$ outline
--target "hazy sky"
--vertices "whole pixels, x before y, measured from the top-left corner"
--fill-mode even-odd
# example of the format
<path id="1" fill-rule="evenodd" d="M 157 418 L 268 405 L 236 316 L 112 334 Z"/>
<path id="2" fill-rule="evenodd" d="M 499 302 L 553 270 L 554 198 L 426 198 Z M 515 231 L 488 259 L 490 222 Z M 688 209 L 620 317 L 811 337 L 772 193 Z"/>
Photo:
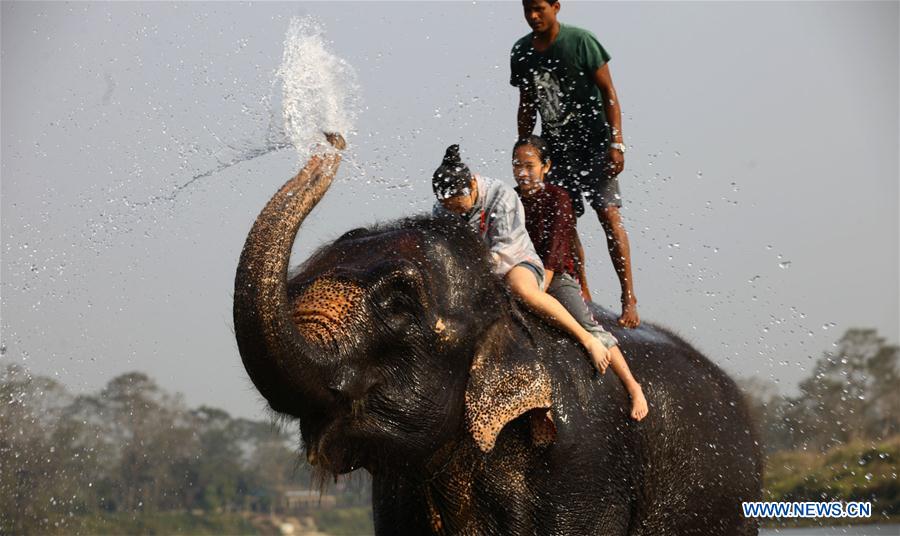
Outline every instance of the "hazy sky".
<path id="1" fill-rule="evenodd" d="M 292 16 L 315 15 L 324 25 L 334 51 L 354 66 L 363 100 L 347 163 L 295 246 L 295 265 L 315 246 L 353 227 L 426 210 L 431 204 L 430 177 L 448 143 L 461 142 L 464 158 L 475 171 L 512 183 L 509 159 L 515 132 L 516 91 L 508 85 L 508 52 L 514 40 L 527 32 L 519 2 L 385 3 L 154 3 L 76 4 L 2 2 L 2 273 L 2 362 L 23 362 L 35 372 L 54 375 L 75 391 L 96 389 L 118 373 L 145 370 L 165 388 L 184 392 L 190 405 L 208 403 L 242 416 L 261 416 L 263 406 L 242 369 L 231 327 L 231 299 L 237 259 L 250 225 L 267 199 L 299 167 L 293 150 L 282 150 L 191 181 L 246 151 L 265 148 L 284 36 Z M 760 375 L 789 389 L 808 373 L 808 366 L 849 327 L 874 327 L 891 342 L 898 341 L 898 94 L 898 3 L 826 2 L 777 3 L 563 2 L 560 19 L 592 30 L 612 55 L 611 72 L 621 100 L 628 151 L 621 181 L 642 317 L 675 329 L 735 376 Z M 585 216 L 579 223 L 588 251 L 589 274 L 596 301 L 616 308 L 619 291 L 597 220 Z"/>

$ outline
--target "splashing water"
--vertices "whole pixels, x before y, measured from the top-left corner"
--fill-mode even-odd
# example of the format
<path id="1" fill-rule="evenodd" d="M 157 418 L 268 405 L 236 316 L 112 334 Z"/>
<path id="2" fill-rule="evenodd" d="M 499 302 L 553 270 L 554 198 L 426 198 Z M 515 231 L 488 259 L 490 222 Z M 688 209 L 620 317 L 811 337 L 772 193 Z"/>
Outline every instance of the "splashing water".
<path id="1" fill-rule="evenodd" d="M 359 88 L 355 71 L 350 64 L 329 51 L 324 36 L 324 25 L 311 17 L 293 17 L 285 36 L 282 62 L 275 74 L 274 83 L 282 82 L 282 125 L 278 125 L 273 108 L 268 111 L 270 118 L 269 131 L 262 145 L 249 144 L 216 167 L 197 175 L 176 190 L 174 194 L 199 179 L 205 178 L 233 166 L 292 146 L 296 149 L 300 163 L 304 164 L 311 153 L 330 149 L 323 132 L 340 133 L 346 137 L 353 129 L 360 105 Z"/>
<path id="2" fill-rule="evenodd" d="M 305 161 L 309 151 L 328 146 L 323 132 L 339 133 L 345 136 L 352 131 L 359 106 L 359 89 L 354 69 L 344 60 L 336 56 L 327 49 L 323 35 L 324 27 L 312 18 L 292 18 L 285 38 L 283 58 L 277 76 L 282 82 L 283 91 L 282 110 L 285 134 L 296 149 L 301 161 Z"/>
<path id="3" fill-rule="evenodd" d="M 128 234 L 150 221 L 155 229 L 162 213 L 149 209 L 166 208 L 174 210 L 169 216 L 178 216 L 176 202 L 187 197 L 204 182 L 231 168 L 286 149 L 295 148 L 301 167 L 312 154 L 332 150 L 322 132 L 336 132 L 346 137 L 353 132 L 354 124 L 360 108 L 359 88 L 355 72 L 351 65 L 328 50 L 323 25 L 311 17 L 295 18 L 291 20 L 284 39 L 282 61 L 270 80 L 247 97 L 247 102 L 256 101 L 259 107 L 243 106 L 246 119 L 243 130 L 257 132 L 244 139 L 235 141 L 204 128 L 217 142 L 217 147 L 205 148 L 193 143 L 179 151 L 183 163 L 173 182 L 165 181 L 153 194 L 133 194 L 128 191 L 128 181 L 115 183 L 109 190 L 89 191 L 78 201 L 82 207 L 91 210 L 97 199 L 105 199 L 100 212 L 86 217 L 86 228 L 80 231 L 79 236 L 88 240 L 82 247 L 98 254 L 117 245 L 120 234 Z M 344 163 L 356 167 L 348 153 Z"/>
<path id="4" fill-rule="evenodd" d="M 276 112 L 270 98 L 263 99 L 269 109 L 262 115 L 268 115 L 270 119 L 267 135 L 261 142 L 248 141 L 237 147 L 228 143 L 217 157 L 219 162 L 216 166 L 194 175 L 168 193 L 152 196 L 145 201 L 135 201 L 125 198 L 125 205 L 131 207 L 146 207 L 161 201 L 173 201 L 193 184 L 234 166 L 293 146 L 297 152 L 300 165 L 304 164 L 311 154 L 333 150 L 323 133 L 339 133 L 346 137 L 353 129 L 360 105 L 359 88 L 355 71 L 350 64 L 329 51 L 324 36 L 324 26 L 312 17 L 293 17 L 285 36 L 282 63 L 276 72 L 273 84 L 282 81 L 282 126 L 276 119 Z"/>

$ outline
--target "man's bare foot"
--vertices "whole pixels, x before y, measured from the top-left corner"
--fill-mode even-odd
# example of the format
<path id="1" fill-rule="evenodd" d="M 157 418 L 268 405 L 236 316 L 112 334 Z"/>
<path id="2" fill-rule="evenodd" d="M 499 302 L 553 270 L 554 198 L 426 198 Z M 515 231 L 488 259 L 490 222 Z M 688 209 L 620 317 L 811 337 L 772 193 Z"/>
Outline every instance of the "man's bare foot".
<path id="1" fill-rule="evenodd" d="M 619 325 L 626 328 L 636 328 L 640 323 L 640 319 L 637 310 L 637 301 L 623 301 L 623 306 L 622 313 L 618 320 Z"/>
<path id="2" fill-rule="evenodd" d="M 625 328 L 637 328 L 641 323 L 641 317 L 638 316 L 637 311 L 637 304 L 636 300 L 631 302 L 626 302 L 622 304 L 622 316 L 619 317 L 619 325 Z"/>
<path id="3" fill-rule="evenodd" d="M 637 421 L 642 420 L 649 412 L 648 404 L 646 399 L 639 384 L 635 383 L 633 387 L 629 390 L 629 394 L 632 400 L 632 404 L 631 417 Z"/>

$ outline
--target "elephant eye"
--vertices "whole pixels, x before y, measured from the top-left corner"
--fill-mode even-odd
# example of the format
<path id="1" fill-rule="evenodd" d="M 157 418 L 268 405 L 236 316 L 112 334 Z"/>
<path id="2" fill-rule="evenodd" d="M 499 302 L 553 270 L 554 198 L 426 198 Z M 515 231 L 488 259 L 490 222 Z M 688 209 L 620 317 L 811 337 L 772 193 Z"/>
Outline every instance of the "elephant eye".
<path id="1" fill-rule="evenodd" d="M 395 295 L 388 297 L 381 302 L 380 307 L 383 312 L 389 315 L 400 315 L 409 312 L 410 306 L 409 300 L 406 296 L 402 295 Z"/>
<path id="2" fill-rule="evenodd" d="M 406 331 L 419 315 L 422 308 L 420 300 L 421 292 L 421 283 L 417 269 L 410 266 L 397 266 L 392 263 L 372 287 L 374 301 L 377 309 L 377 314 L 389 328 L 396 331 Z"/>
<path id="3" fill-rule="evenodd" d="M 378 302 L 378 307 L 379 315 L 386 326 L 393 331 L 406 331 L 413 322 L 416 316 L 417 305 L 415 301 L 411 296 L 401 293 L 393 293 Z"/>

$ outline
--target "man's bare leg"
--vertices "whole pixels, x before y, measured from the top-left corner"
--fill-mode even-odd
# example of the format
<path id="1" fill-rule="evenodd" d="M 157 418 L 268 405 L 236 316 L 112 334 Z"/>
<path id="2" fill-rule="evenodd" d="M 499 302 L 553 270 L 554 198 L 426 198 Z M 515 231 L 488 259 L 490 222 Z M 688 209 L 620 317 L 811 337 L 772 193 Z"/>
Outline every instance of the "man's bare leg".
<path id="1" fill-rule="evenodd" d="M 623 225 L 619 208 L 615 206 L 609 206 L 597 211 L 598 216 L 607 238 L 607 244 L 611 260 L 620 282 L 621 292 L 622 313 L 617 322 L 622 326 L 628 328 L 635 328 L 641 323 L 637 310 L 637 302 L 634 290 L 630 254 L 630 246 L 627 234 Z"/>
<path id="2" fill-rule="evenodd" d="M 572 253 L 576 271 L 583 296 L 586 302 L 590 303 L 593 302 L 589 287 L 587 281 L 586 276 L 584 259 L 585 257 L 583 248 L 580 239 L 576 228 L 572 243 Z"/>

